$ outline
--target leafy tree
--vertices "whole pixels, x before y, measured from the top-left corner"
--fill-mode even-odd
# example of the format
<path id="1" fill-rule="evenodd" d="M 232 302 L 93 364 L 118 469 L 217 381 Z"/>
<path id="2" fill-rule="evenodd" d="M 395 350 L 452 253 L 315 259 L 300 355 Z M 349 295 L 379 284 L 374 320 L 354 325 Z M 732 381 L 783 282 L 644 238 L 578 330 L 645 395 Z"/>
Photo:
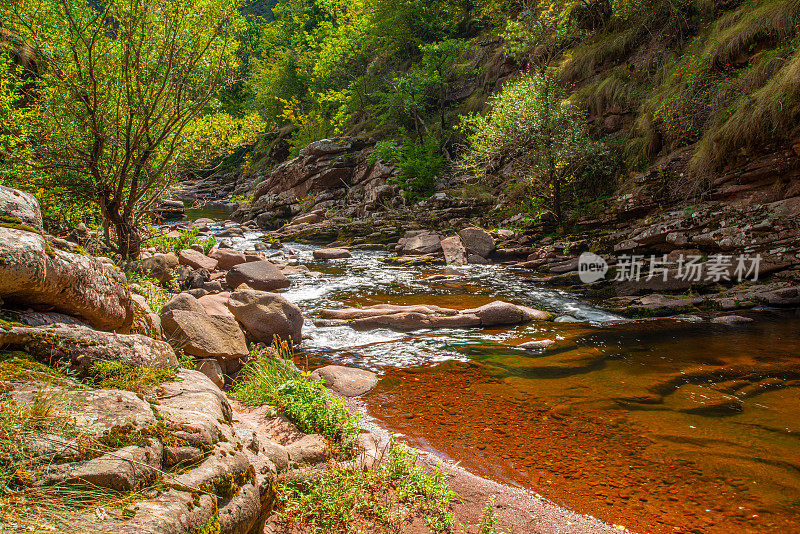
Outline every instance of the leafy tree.
<path id="1" fill-rule="evenodd" d="M 111 228 L 116 235 L 115 250 L 125 258 L 138 256 L 142 237 L 140 230 L 145 215 L 174 178 L 187 169 L 201 167 L 252 137 L 260 127 L 260 121 L 252 116 L 240 121 L 218 111 L 217 92 L 233 83 L 238 69 L 236 36 L 243 26 L 237 3 L 224 0 L 108 0 L 98 3 L 81 0 L 12 0 L 0 10 L 8 26 L 37 52 L 42 68 L 29 125 L 34 144 L 36 172 L 46 172 L 60 185 L 97 203 L 102 216 L 107 244 L 112 245 Z"/>
<path id="2" fill-rule="evenodd" d="M 555 81 L 549 71 L 525 75 L 513 82 L 508 83 L 491 101 L 491 109 L 486 116 L 475 114 L 462 118 L 461 129 L 467 133 L 469 146 L 461 163 L 464 168 L 480 176 L 497 169 L 509 162 L 517 179 L 531 185 L 548 203 L 560 225 L 564 223 L 563 204 L 563 189 L 577 179 L 587 163 L 603 151 L 602 146 L 590 137 L 584 112 L 566 99 L 566 92 Z"/>
<path id="3" fill-rule="evenodd" d="M 18 66 L 13 64 L 12 57 L 3 53 L 0 57 L 0 183 L 6 181 L 14 185 L 21 179 L 31 156 L 28 143 L 28 134 L 25 124 L 29 110 L 20 106 L 20 102 L 23 97 L 23 80 Z"/>

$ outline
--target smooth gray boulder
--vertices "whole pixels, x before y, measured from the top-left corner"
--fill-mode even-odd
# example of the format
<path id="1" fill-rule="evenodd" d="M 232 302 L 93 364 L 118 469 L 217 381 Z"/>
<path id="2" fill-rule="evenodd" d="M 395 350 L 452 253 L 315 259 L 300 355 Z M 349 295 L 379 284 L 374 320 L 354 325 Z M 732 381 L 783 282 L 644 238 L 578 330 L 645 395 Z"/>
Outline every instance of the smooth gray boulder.
<path id="1" fill-rule="evenodd" d="M 358 397 L 369 391 L 377 385 L 378 381 L 376 374 L 366 370 L 336 365 L 328 365 L 313 371 L 308 377 L 313 380 L 320 379 L 324 379 L 324 385 L 333 391 L 347 397 Z"/>
<path id="2" fill-rule="evenodd" d="M 230 288 L 235 289 L 243 284 L 247 284 L 250 288 L 262 291 L 271 291 L 289 287 L 291 282 L 280 270 L 275 264 L 267 261 L 256 261 L 254 262 L 247 262 L 234 267 L 226 274 L 226 283 Z"/>
<path id="3" fill-rule="evenodd" d="M 267 345 L 271 344 L 275 335 L 284 340 L 290 340 L 295 344 L 299 344 L 302 339 L 302 328 L 304 320 L 301 310 L 282 296 L 277 294 L 249 289 L 233 291 L 227 301 L 227 307 L 236 319 L 241 323 L 248 338 L 254 341 L 263 343 Z"/>

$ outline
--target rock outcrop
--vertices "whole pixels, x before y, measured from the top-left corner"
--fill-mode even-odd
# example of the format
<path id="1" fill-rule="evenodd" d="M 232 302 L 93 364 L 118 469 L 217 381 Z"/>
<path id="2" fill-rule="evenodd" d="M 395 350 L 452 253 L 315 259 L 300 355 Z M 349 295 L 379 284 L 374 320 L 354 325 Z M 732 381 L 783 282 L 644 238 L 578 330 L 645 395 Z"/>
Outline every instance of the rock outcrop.
<path id="1" fill-rule="evenodd" d="M 168 343 L 138 334 L 125 335 L 99 331 L 83 326 L 75 325 L 55 324 L 45 327 L 30 327 L 12 326 L 5 329 L 0 324 L 0 346 L 24 350 L 43 363 L 50 364 L 61 362 L 68 364 L 74 371 L 85 372 L 96 361 L 120 361 L 139 367 L 173 368 L 177 366 L 177 359 L 172 348 Z"/>
<path id="2" fill-rule="evenodd" d="M 112 263 L 81 253 L 72 252 L 54 247 L 47 241 L 42 228 L 41 214 L 34 196 L 0 185 L 0 299 L 32 306 L 43 306 L 71 315 L 77 316 L 98 329 L 111 330 L 121 328 L 132 321 L 132 312 L 130 296 L 124 274 Z"/>

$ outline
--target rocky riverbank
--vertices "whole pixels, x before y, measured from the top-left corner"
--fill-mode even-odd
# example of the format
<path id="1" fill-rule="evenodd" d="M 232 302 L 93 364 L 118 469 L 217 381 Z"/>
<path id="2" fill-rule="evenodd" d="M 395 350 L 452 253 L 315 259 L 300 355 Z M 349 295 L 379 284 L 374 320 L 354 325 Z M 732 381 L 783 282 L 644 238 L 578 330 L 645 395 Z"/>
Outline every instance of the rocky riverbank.
<path id="1" fill-rule="evenodd" d="M 245 407 L 224 391 L 247 362 L 270 353 L 252 349 L 269 345 L 275 337 L 302 344 L 304 312 L 277 292 L 292 285 L 290 277 L 318 277 L 289 253 L 262 242 L 251 250 L 230 249 L 225 240 L 243 237 L 249 226 L 229 223 L 211 231 L 209 220 L 192 223 L 193 235 L 214 235 L 221 243 L 208 250 L 198 245 L 168 253 L 146 250 L 139 261 L 124 266 L 129 273 L 144 273 L 131 279 L 109 259 L 90 256 L 76 244 L 45 234 L 36 201 L 25 193 L 0 187 L 2 247 L 0 266 L 0 329 L 2 401 L 7 424 L 19 425 L 20 434 L 7 437 L 22 455 L 9 458 L 4 525 L 13 531 L 37 525 L 64 532 L 237 533 L 276 532 L 287 528 L 273 512 L 281 480 L 295 480 L 300 472 L 339 465 L 335 445 L 325 436 L 303 432 L 272 406 Z M 364 329 L 385 326 L 405 330 L 422 325 L 445 327 L 480 327 L 551 320 L 549 313 L 498 301 L 467 311 L 433 307 L 333 310 L 319 315 Z M 484 505 L 491 494 L 510 490 L 447 466 L 455 484 L 466 492 L 454 506 L 459 525 L 475 524 L 475 507 Z M 374 373 L 340 366 L 318 368 L 309 378 L 324 380 L 332 395 L 348 398 L 366 394 L 377 383 Z M 555 533 L 562 517 L 578 517 L 582 532 L 612 532 L 612 527 L 573 515 L 549 503 L 508 492 L 513 509 L 531 507 L 538 511 L 525 522 Z M 366 428 L 358 440 L 355 465 L 360 469 L 375 465 L 388 446 L 385 432 Z M 75 505 L 54 515 L 45 503 L 64 493 L 96 497 L 97 504 Z M 174 288 L 154 311 L 149 287 L 155 283 Z M 404 532 L 424 532 L 419 514 L 404 527 Z M 335 250 L 316 253 L 319 258 L 344 258 L 350 253 Z"/>

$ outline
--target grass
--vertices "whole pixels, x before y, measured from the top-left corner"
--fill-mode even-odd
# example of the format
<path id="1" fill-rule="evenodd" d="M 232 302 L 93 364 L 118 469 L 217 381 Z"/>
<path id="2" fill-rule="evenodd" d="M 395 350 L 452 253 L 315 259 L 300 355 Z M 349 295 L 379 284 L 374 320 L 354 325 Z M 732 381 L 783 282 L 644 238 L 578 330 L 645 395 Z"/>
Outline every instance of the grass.
<path id="1" fill-rule="evenodd" d="M 488 501 L 484 509 L 479 526 L 478 534 L 495 534 L 497 529 L 498 515 L 494 508 L 494 496 L 491 496 Z"/>
<path id="2" fill-rule="evenodd" d="M 88 372 L 89 376 L 84 380 L 91 386 L 103 389 L 118 389 L 136 392 L 140 392 L 146 387 L 160 384 L 167 381 L 172 380 L 176 377 L 176 371 L 171 368 L 162 368 L 143 366 L 137 366 L 121 361 L 96 361 L 90 367 Z"/>
<path id="3" fill-rule="evenodd" d="M 239 401 L 247 405 L 271 405 L 281 411 L 303 432 L 320 434 L 331 440 L 336 451 L 343 456 L 349 456 L 355 451 L 356 443 L 360 430 L 357 419 L 342 402 L 327 391 L 322 380 L 309 381 L 294 367 L 292 350 L 286 342 L 281 342 L 276 338 L 273 347 L 275 357 L 267 351 L 256 349 L 254 360 L 245 366 L 232 392 Z"/>
<path id="4" fill-rule="evenodd" d="M 449 490 L 446 476 L 437 470 L 429 471 L 418 464 L 418 452 L 392 440 L 385 461 L 370 471 L 334 465 L 318 477 L 305 480 L 283 482 L 279 485 L 277 509 L 283 520 L 314 532 L 356 533 L 361 532 L 399 532 L 404 522 L 410 517 L 424 517 L 431 531 L 437 533 L 453 532 L 454 518 L 450 506 L 455 494 Z"/>
<path id="5" fill-rule="evenodd" d="M 30 403 L 18 405 L 4 393 L 0 398 L 0 531 L 55 531 L 70 524 L 75 519 L 75 515 L 82 512 L 124 508 L 143 497 L 135 492 L 122 492 L 86 484 L 31 487 L 31 483 L 37 479 L 39 473 L 52 461 L 49 457 L 40 455 L 30 445 L 32 437 L 39 436 L 56 436 L 65 442 L 73 444 L 75 459 L 85 459 L 97 455 L 88 451 L 98 451 L 101 445 L 95 442 L 95 438 L 75 425 L 73 420 L 61 412 L 61 402 L 58 393 L 48 390 L 45 384 Z"/>
<path id="6" fill-rule="evenodd" d="M 175 279 L 171 281 L 169 287 L 165 288 L 159 281 L 152 277 L 147 275 L 129 271 L 125 273 L 129 284 L 136 283 L 140 288 L 140 292 L 153 312 L 158 314 L 165 304 L 176 293 L 181 292 Z"/>

